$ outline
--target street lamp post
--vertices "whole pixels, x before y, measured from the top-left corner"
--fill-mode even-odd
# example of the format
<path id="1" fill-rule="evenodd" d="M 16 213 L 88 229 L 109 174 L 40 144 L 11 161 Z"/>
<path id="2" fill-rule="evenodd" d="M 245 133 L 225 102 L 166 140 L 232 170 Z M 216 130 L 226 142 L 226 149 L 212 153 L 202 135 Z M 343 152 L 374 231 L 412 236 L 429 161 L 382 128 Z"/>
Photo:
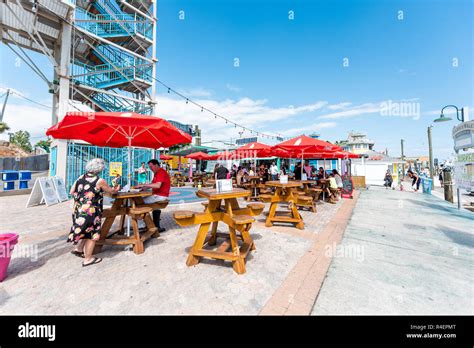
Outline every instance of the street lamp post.
<path id="1" fill-rule="evenodd" d="M 457 106 L 453 105 L 446 105 L 441 109 L 441 113 L 439 118 L 435 119 L 434 122 L 443 122 L 452 120 L 453 119 L 444 115 L 444 110 L 451 107 L 456 109 L 456 117 L 458 121 L 463 122 L 465 121 L 464 108 L 459 109 Z M 456 188 L 457 194 L 457 203 L 458 209 L 461 209 L 461 196 L 459 187 Z M 430 152 L 430 169 L 431 167 L 431 154 Z"/>
<path id="2" fill-rule="evenodd" d="M 427 130 L 428 136 L 429 154 L 429 170 L 430 176 L 433 181 L 432 181 L 434 184 L 434 175 L 433 160 L 432 141 L 432 125 L 430 125 Z"/>

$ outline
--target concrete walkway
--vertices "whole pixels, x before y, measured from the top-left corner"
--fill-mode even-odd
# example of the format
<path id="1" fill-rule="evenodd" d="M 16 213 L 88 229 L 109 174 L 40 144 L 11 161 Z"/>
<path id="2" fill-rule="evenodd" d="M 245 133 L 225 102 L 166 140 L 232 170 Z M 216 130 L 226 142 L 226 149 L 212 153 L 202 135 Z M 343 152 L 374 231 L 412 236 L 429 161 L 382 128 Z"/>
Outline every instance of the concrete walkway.
<path id="1" fill-rule="evenodd" d="M 270 228 L 265 227 L 265 215 L 258 216 L 250 231 L 257 247 L 247 258 L 247 273 L 238 276 L 228 261 L 204 259 L 197 266 L 189 267 L 185 264 L 189 250 L 196 238 L 197 226 L 178 227 L 172 217 L 174 210 L 185 210 L 204 211 L 200 203 L 169 205 L 162 213 L 163 225 L 167 230 L 158 238 L 147 241 L 144 254 L 136 255 L 120 247 L 106 246 L 99 255 L 104 261 L 96 266 L 82 268 L 81 259 L 70 254 L 72 247 L 66 240 L 71 221 L 71 201 L 47 207 L 43 205 L 25 209 L 28 196 L 0 197 L 0 210 L 7 213 L 0 215 L 0 233 L 13 231 L 20 234 L 20 240 L 15 249 L 7 277 L 0 285 L 0 314 L 51 315 L 101 314 L 106 315 L 129 314 L 146 315 L 150 314 L 225 315 L 257 315 L 273 297 L 276 291 L 298 265 L 301 258 L 320 241 L 325 242 L 320 237 L 332 238 L 332 233 L 327 233 L 326 228 L 334 218 L 347 202 L 340 201 L 336 204 L 318 203 L 318 213 L 301 211 L 305 224 L 305 229 L 301 230 L 285 225 L 276 225 Z M 298 289 L 295 300 L 308 293 Z M 225 225 L 219 224 L 219 231 L 223 232 L 227 230 Z M 305 314 L 310 314 L 314 296 Z M 292 313 L 301 308 L 291 307 Z M 242 207 L 248 203 L 240 201 Z M 270 208 L 267 203 L 265 213 Z"/>
<path id="2" fill-rule="evenodd" d="M 333 260 L 327 275 L 312 311 L 312 315 L 339 314 L 407 314 L 411 315 L 426 314 L 438 315 L 447 314 L 474 314 L 473 298 L 474 260 L 473 256 L 474 238 L 474 214 L 464 210 L 460 211 L 448 203 L 435 197 L 418 193 L 387 190 L 371 186 L 369 190 L 361 192 L 359 199 L 340 245 L 327 252 L 333 253 Z"/>

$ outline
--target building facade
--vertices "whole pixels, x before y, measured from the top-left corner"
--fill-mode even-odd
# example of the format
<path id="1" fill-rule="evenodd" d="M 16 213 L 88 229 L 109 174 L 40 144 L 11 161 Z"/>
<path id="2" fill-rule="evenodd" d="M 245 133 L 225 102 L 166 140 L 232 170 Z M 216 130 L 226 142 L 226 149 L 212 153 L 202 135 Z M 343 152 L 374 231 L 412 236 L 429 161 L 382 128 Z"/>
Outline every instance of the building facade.
<path id="1" fill-rule="evenodd" d="M 375 144 L 372 140 L 368 139 L 365 133 L 359 132 L 351 132 L 348 136 L 347 140 L 336 142 L 336 144 L 342 147 L 346 151 L 351 152 L 357 154 L 363 154 L 368 152 L 373 149 Z"/>

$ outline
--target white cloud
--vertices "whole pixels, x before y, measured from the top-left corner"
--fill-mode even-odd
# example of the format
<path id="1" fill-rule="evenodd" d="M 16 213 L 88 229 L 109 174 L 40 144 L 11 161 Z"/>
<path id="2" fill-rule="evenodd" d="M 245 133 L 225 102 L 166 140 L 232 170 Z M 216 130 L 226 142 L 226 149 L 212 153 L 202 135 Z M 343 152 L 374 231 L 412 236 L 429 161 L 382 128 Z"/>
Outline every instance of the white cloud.
<path id="1" fill-rule="evenodd" d="M 227 82 L 226 87 L 227 89 L 233 92 L 236 92 L 237 93 L 241 91 L 243 89 L 237 86 L 232 85 L 228 83 Z"/>
<path id="2" fill-rule="evenodd" d="M 380 103 L 365 103 L 343 111 L 332 113 L 324 115 L 317 117 L 320 119 L 334 119 L 347 118 L 373 113 L 380 113 L 381 109 Z"/>
<path id="3" fill-rule="evenodd" d="M 21 104 L 7 104 L 3 120 L 11 129 L 0 136 L 4 140 L 8 140 L 8 132 L 13 133 L 20 130 L 25 130 L 29 132 L 31 137 L 31 142 L 34 143 L 45 135 L 46 130 L 51 126 L 51 120 L 52 118 L 51 111 L 44 108 Z"/>
<path id="4" fill-rule="evenodd" d="M 282 131 L 281 134 L 287 136 L 297 136 L 303 134 L 308 134 L 315 131 L 323 129 L 334 128 L 338 125 L 334 122 L 319 122 L 321 123 L 316 123 L 302 127 L 293 128 Z"/>
<path id="5" fill-rule="evenodd" d="M 196 102 L 213 111 L 241 125 L 266 134 L 276 135 L 275 131 L 271 131 L 274 127 L 274 122 L 281 120 L 295 120 L 307 113 L 323 108 L 328 102 L 321 101 L 310 104 L 297 106 L 277 107 L 277 108 L 269 106 L 267 99 L 255 100 L 248 98 L 242 98 L 238 100 L 227 99 L 220 101 L 208 99 L 195 100 Z M 208 141 L 218 139 L 235 138 L 239 136 L 238 133 L 242 128 L 236 128 L 222 120 L 205 111 L 203 112 L 197 107 L 191 103 L 187 104 L 181 99 L 176 99 L 166 94 L 157 95 L 156 114 L 161 117 L 174 120 L 187 124 L 197 124 L 202 130 L 202 141 Z M 242 136 L 247 136 L 251 134 L 247 132 Z"/>
<path id="6" fill-rule="evenodd" d="M 177 91 L 186 97 L 210 97 L 212 94 L 213 93 L 209 90 L 200 87 L 198 88 L 184 89 L 180 89 Z"/>
<path id="7" fill-rule="evenodd" d="M 8 140 L 9 137 L 7 133 L 13 133 L 20 130 L 27 130 L 30 134 L 32 145 L 42 138 L 46 138 L 46 131 L 52 124 L 52 111 L 34 104 L 29 105 L 25 104 L 13 104 L 7 103 L 3 120 L 11 129 L 0 136 L 0 139 L 4 140 Z M 87 106 L 76 102 L 73 102 L 75 106 L 82 111 L 88 111 L 91 109 Z M 68 111 L 78 111 L 73 106 L 68 105 Z"/>
<path id="8" fill-rule="evenodd" d="M 349 102 L 343 102 L 341 103 L 327 106 L 329 107 L 326 107 L 330 110 L 341 110 L 345 109 L 351 105 L 353 104 Z"/>

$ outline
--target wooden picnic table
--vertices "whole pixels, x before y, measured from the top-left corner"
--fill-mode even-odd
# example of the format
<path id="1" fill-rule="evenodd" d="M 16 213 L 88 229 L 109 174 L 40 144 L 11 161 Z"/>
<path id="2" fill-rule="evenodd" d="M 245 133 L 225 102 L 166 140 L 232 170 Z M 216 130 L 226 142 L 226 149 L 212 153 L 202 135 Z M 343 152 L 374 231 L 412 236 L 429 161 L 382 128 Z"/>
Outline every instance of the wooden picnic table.
<path id="1" fill-rule="evenodd" d="M 318 186 L 319 184 L 322 190 L 323 198 L 323 202 L 325 199 L 325 193 L 327 188 L 329 184 L 329 179 L 319 179 L 318 182 Z"/>
<path id="2" fill-rule="evenodd" d="M 182 211 L 178 211 L 174 212 L 174 218 L 179 226 L 187 226 L 196 224 L 200 224 L 194 244 L 190 250 L 186 264 L 189 266 L 197 265 L 200 261 L 201 257 L 205 257 L 232 261 L 233 268 L 236 273 L 241 274 L 246 272 L 245 260 L 250 250 L 255 250 L 255 244 L 249 233 L 252 224 L 255 220 L 253 216 L 260 215 L 264 208 L 264 204 L 260 203 L 248 203 L 246 208 L 241 208 L 238 203 L 237 199 L 246 197 L 250 194 L 248 190 L 236 188 L 232 192 L 219 193 L 214 189 L 203 189 L 196 192 L 196 196 L 208 199 L 204 212 Z M 218 222 L 222 222 L 228 225 L 229 233 L 223 233 L 217 232 Z M 204 246 L 212 246 L 217 244 L 217 238 L 225 238 L 225 241 L 215 250 L 204 249 Z M 211 226 L 211 232 L 209 237 L 207 235 Z M 243 241 L 239 247 L 238 241 Z M 238 231 L 241 235 L 236 235 Z"/>
<path id="3" fill-rule="evenodd" d="M 204 174 L 195 174 L 197 175 L 193 175 L 192 180 L 193 178 L 193 187 L 198 187 L 200 181 L 202 186 L 203 186 L 207 178 L 208 177 Z"/>
<path id="4" fill-rule="evenodd" d="M 112 207 L 103 211 L 103 216 L 105 219 L 102 225 L 100 237 L 94 249 L 94 253 L 100 252 L 103 245 L 133 245 L 134 254 L 140 254 L 144 252 L 144 242 L 151 237 L 159 237 L 159 232 L 154 223 L 150 213 L 155 209 L 163 209 L 168 205 L 169 201 L 164 201 L 151 204 L 145 204 L 144 198 L 152 195 L 152 191 L 143 191 L 139 192 L 121 192 L 108 196 L 114 199 Z M 133 233 L 131 236 L 126 236 L 124 227 L 126 216 L 130 216 L 131 220 L 131 225 Z M 110 230 L 117 216 L 120 216 L 120 221 L 119 230 L 114 232 L 109 236 Z M 142 218 L 146 225 L 146 230 L 140 234 L 138 223 Z"/>
<path id="5" fill-rule="evenodd" d="M 250 181 L 246 182 L 248 183 L 247 187 L 250 191 L 250 195 L 247 198 L 248 201 L 253 200 L 259 200 L 258 184 L 259 185 L 261 181 L 261 176 L 249 176 L 248 179 Z"/>
<path id="6" fill-rule="evenodd" d="M 265 184 L 270 187 L 274 187 L 275 191 L 273 195 L 261 195 L 260 197 L 262 201 L 271 203 L 269 213 L 266 222 L 266 226 L 269 227 L 273 226 L 273 222 L 283 222 L 292 223 L 297 229 L 304 229 L 304 223 L 302 218 L 297 209 L 296 204 L 299 198 L 294 193 L 297 188 L 301 186 L 301 183 L 297 181 L 290 181 L 287 183 L 283 184 L 278 181 L 270 181 Z M 289 211 L 277 211 L 278 205 L 282 203 L 288 203 Z"/>
<path id="7" fill-rule="evenodd" d="M 185 178 L 182 174 L 178 172 L 179 173 L 174 173 L 171 181 L 171 185 L 176 187 L 185 186 Z"/>

